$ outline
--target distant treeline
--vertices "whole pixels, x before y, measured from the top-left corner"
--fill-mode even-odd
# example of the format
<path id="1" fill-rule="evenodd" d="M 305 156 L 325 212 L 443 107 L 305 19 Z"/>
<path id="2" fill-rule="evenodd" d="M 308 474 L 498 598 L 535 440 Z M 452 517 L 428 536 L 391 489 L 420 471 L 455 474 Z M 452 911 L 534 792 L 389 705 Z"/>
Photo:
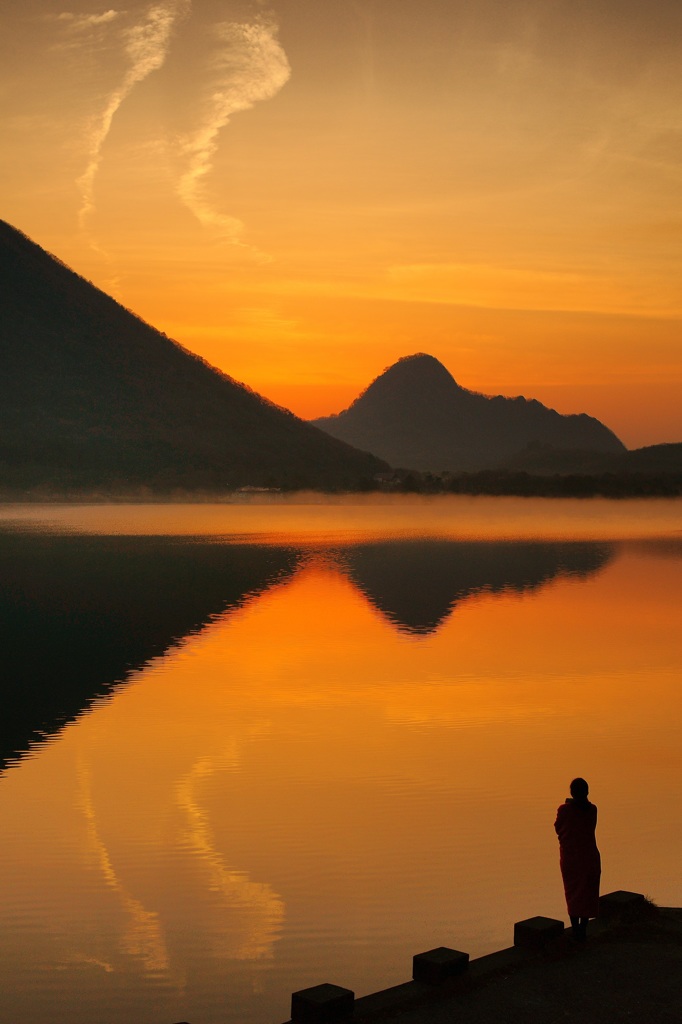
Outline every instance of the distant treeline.
<path id="1" fill-rule="evenodd" d="M 316 484 L 295 474 L 283 474 L 259 487 L 212 486 L 208 482 L 191 487 L 182 478 L 172 483 L 165 474 L 144 484 L 119 479 L 108 482 L 94 481 L 89 485 L 52 477 L 39 484 L 19 479 L 19 474 L 3 474 L 0 463 L 0 501 L 93 501 L 98 502 L 119 501 L 154 502 L 165 501 L 198 502 L 230 500 L 240 493 L 263 494 L 291 494 L 305 490 L 328 494 L 361 493 L 441 495 L 446 494 L 571 498 L 605 497 L 614 499 L 676 497 L 682 496 L 682 474 L 625 473 L 536 475 L 521 471 L 486 471 L 452 474 L 398 470 L 391 474 L 368 476 L 334 485 Z"/>
<path id="2" fill-rule="evenodd" d="M 472 473 L 440 474 L 399 471 L 381 480 L 381 490 L 398 493 L 490 495 L 494 496 L 639 498 L 644 497 L 682 497 L 682 473 L 671 474 L 621 473 L 536 475 L 521 471 L 486 470 Z"/>

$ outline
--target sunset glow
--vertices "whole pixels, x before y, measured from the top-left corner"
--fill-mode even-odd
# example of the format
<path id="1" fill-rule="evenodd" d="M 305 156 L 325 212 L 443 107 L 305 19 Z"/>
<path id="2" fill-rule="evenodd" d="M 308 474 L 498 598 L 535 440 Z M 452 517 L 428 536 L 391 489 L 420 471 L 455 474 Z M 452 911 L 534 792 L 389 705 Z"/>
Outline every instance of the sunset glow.
<path id="1" fill-rule="evenodd" d="M 273 1020 L 285 1016 L 287 994 L 308 977 L 338 977 L 361 993 L 403 980 L 414 950 L 443 935 L 479 956 L 510 942 L 512 922 L 535 912 L 564 917 L 552 817 L 567 784 L 567 765 L 579 765 L 598 785 L 604 890 L 632 886 L 666 905 L 679 901 L 679 831 L 669 828 L 669 809 L 679 810 L 679 642 L 675 628 L 680 578 L 679 546 L 615 544 L 605 564 L 585 576 L 558 576 L 537 587 L 481 592 L 460 598 L 436 629 L 411 636 L 352 584 L 338 552 L 308 553 L 295 574 L 181 640 L 5 774 L 0 798 L 7 836 L 0 853 L 0 969 L 8 1009 L 29 1024 L 46 1020 L 54 990 L 77 1023 L 103 1018 L 102 1005 L 113 1005 L 109 1020 L 130 1021 L 133 1007 L 155 1022 L 198 1014 L 209 1022 Z M 56 978 L 30 987 L 25 978 Z"/>
<path id="2" fill-rule="evenodd" d="M 62 7 L 43 0 L 28 0 L 5 11 L 0 49 L 3 217 L 155 326 L 221 369 L 305 418 L 337 412 L 391 362 L 420 350 L 438 357 L 462 386 L 487 393 L 526 394 L 564 412 L 587 412 L 603 420 L 630 447 L 682 439 L 680 148 L 682 97 L 682 9 L 676 0 L 606 3 L 428 0 L 417 6 L 404 0 L 135 0 L 121 8 L 75 0 Z"/>

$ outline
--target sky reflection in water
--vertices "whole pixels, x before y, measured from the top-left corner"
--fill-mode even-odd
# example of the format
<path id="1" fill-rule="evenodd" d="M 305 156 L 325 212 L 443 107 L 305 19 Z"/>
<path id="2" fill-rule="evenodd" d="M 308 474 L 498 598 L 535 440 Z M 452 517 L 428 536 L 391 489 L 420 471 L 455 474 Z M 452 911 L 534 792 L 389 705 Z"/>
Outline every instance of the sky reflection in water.
<path id="1" fill-rule="evenodd" d="M 61 625 L 50 635 L 51 653 L 27 657 L 36 687 L 52 666 L 65 676 L 71 657 L 80 674 L 71 705 L 33 727 L 55 730 L 83 706 L 90 709 L 0 777 L 0 809 L 5 837 L 0 854 L 0 979 L 7 1018 L 38 1024 L 60 1017 L 70 1021 L 282 1021 L 291 990 L 328 979 L 363 992 L 407 979 L 413 953 L 444 943 L 478 954 L 510 943 L 512 921 L 538 913 L 565 917 L 552 819 L 572 775 L 585 774 L 601 811 L 598 837 L 604 860 L 604 889 L 631 888 L 679 906 L 680 815 L 679 688 L 680 648 L 677 626 L 682 566 L 680 541 L 492 543 L 430 541 L 382 542 L 368 529 L 362 545 L 237 545 L 130 537 L 25 536 L 10 548 L 0 539 L 6 592 L 23 595 L 14 631 L 14 670 L 55 614 Z"/>

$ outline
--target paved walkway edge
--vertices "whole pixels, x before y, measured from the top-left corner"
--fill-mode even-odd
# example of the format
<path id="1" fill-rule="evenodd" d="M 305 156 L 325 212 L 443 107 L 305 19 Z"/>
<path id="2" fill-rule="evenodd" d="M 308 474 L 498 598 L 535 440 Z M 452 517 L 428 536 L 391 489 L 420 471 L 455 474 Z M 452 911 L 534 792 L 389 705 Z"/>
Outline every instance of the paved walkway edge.
<path id="1" fill-rule="evenodd" d="M 403 1012 L 429 1006 L 484 986 L 498 976 L 519 970 L 526 965 L 546 959 L 553 961 L 571 956 L 578 951 L 570 929 L 554 919 L 538 917 L 514 924 L 515 945 L 472 960 L 463 965 L 461 959 L 468 960 L 468 955 L 442 948 L 415 956 L 415 977 L 417 973 L 417 962 L 434 953 L 436 962 L 444 962 L 449 954 L 458 961 L 457 972 L 450 978 L 446 974 L 430 983 L 420 980 L 413 980 L 355 999 L 352 991 L 327 983 L 292 994 L 292 1016 L 288 1024 L 333 1024 L 337 1022 L 369 1022 Z M 620 890 L 600 898 L 600 917 L 589 925 L 589 942 L 596 942 L 615 928 L 656 913 L 658 909 L 641 894 Z"/>

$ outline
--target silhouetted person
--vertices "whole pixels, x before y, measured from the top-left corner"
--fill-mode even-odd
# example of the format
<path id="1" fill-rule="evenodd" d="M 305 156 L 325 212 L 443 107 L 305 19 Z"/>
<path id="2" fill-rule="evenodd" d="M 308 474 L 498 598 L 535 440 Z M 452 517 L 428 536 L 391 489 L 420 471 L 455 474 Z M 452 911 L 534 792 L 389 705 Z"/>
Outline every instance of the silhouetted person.
<path id="1" fill-rule="evenodd" d="M 589 786 L 583 778 L 576 778 L 570 784 L 571 796 L 558 809 L 554 826 L 560 842 L 560 864 L 567 906 L 574 937 L 579 941 L 585 941 L 588 921 L 598 915 L 599 888 L 601 869 L 600 854 L 596 843 L 595 832 L 597 820 L 597 807 L 588 800 Z"/>

